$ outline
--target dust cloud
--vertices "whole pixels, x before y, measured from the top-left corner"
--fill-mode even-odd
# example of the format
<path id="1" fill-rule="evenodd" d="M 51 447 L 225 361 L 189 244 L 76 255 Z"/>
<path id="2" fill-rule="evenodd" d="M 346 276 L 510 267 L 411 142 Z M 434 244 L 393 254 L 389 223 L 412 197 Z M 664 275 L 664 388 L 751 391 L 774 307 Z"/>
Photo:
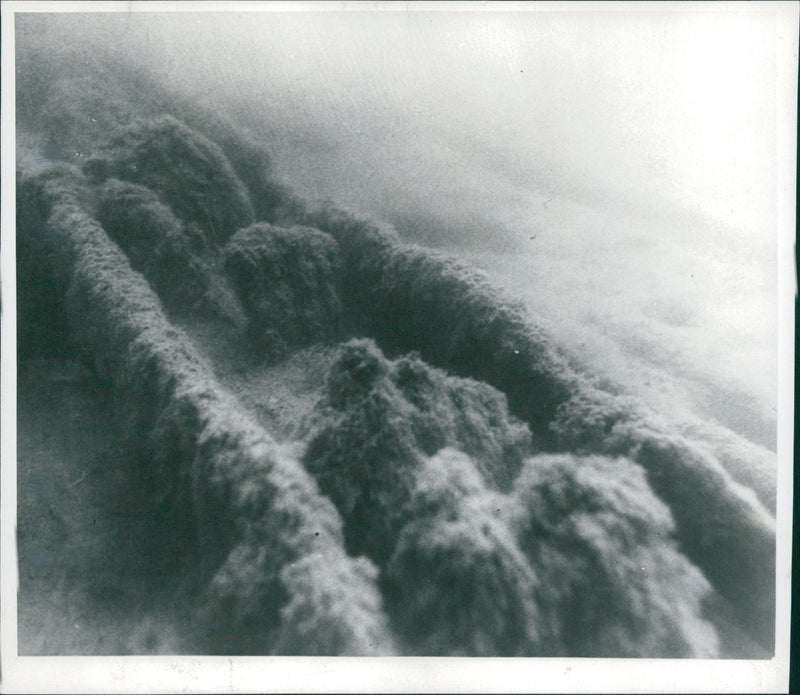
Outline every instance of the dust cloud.
<path id="1" fill-rule="evenodd" d="M 736 9 L 702 12 L 652 8 L 639 10 L 366 12 L 147 13 L 62 17 L 39 40 L 83 44 L 88 54 L 101 49 L 155 74 L 168 89 L 193 98 L 251 131 L 271 152 L 274 174 L 307 199 L 323 198 L 393 223 L 406 239 L 456 252 L 487 271 L 493 280 L 523 300 L 584 363 L 660 409 L 714 419 L 759 444 L 774 448 L 777 374 L 776 141 L 777 87 L 763 76 L 776 73 L 775 18 L 769 11 Z"/>

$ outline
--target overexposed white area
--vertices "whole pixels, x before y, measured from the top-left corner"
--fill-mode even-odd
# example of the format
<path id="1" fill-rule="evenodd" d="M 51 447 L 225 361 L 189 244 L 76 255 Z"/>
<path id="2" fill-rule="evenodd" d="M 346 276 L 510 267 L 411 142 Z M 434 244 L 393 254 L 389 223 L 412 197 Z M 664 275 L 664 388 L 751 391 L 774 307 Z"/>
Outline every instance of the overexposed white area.
<path id="1" fill-rule="evenodd" d="M 797 79 L 798 3 L 714 3 L 8 3 L 3 3 L 3 283 L 2 688 L 16 692 L 260 692 L 296 690 L 426 692 L 775 692 L 787 687 L 791 505 L 792 325 Z M 405 239 L 446 249 L 485 269 L 494 282 L 518 297 L 581 362 L 672 418 L 700 417 L 723 424 L 751 443 L 776 451 L 779 462 L 778 652 L 775 660 L 702 662 L 559 660 L 137 658 L 17 658 L 15 652 L 14 479 L 13 223 L 13 14 L 28 11 L 77 12 L 52 23 L 48 39 L 98 45 L 155 72 L 171 90 L 194 97 L 248 129 L 272 151 L 275 173 L 306 198 L 323 198 L 394 223 Z"/>

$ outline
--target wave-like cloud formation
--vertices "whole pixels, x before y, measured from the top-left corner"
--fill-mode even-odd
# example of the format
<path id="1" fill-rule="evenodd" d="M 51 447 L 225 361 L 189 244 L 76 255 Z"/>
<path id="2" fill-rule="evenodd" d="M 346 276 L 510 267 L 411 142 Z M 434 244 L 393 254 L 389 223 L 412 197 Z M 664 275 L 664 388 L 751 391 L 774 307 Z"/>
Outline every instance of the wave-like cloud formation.
<path id="1" fill-rule="evenodd" d="M 211 570 L 207 587 L 198 600 L 198 625 L 207 651 L 240 653 L 349 654 L 392 653 L 392 641 L 381 613 L 374 566 L 362 559 L 352 559 L 344 553 L 340 518 L 330 503 L 324 499 L 298 461 L 285 452 L 216 381 L 207 362 L 162 312 L 159 300 L 145 280 L 131 269 L 128 259 L 77 201 L 75 192 L 83 188 L 79 173 L 63 166 L 52 174 L 20 180 L 19 254 L 25 258 L 37 240 L 49 250 L 48 270 L 63 289 L 59 308 L 65 315 L 70 342 L 91 361 L 97 375 L 111 383 L 129 415 L 122 436 L 138 444 L 137 449 L 174 517 L 188 525 L 186 542 L 196 549 L 195 563 Z M 38 210 L 25 207 L 32 198 L 40 203 Z"/>
<path id="2" fill-rule="evenodd" d="M 742 472 L 752 451 L 730 452 L 730 440 L 684 433 L 586 373 L 533 316 L 471 267 L 445 254 L 402 242 L 394 229 L 328 205 L 309 204 L 273 180 L 261 150 L 228 126 L 186 106 L 187 124 L 158 115 L 165 105 L 156 97 L 135 106 L 124 92 L 111 93 L 99 145 L 77 159 L 66 154 L 86 145 L 74 93 L 81 78 L 69 77 L 70 90 L 31 92 L 22 106 L 18 238 L 22 358 L 38 355 L 58 335 L 57 356 L 86 361 L 131 410 L 123 436 L 135 442 L 171 513 L 187 520 L 182 532 L 195 543 L 202 590 L 191 597 L 202 648 L 213 652 L 366 654 L 383 653 L 676 656 L 725 655 L 729 620 L 749 634 L 752 653 L 771 650 L 774 627 L 775 529 L 768 505 L 775 486 Z M 316 393 L 317 405 L 289 447 L 277 444 L 264 419 L 218 385 L 216 357 L 192 331 L 200 324 L 227 333 L 218 338 L 245 367 L 255 359 L 269 365 L 299 346 L 359 337 L 343 345 Z M 52 108 L 62 101 L 71 105 L 64 122 L 52 121 Z M 183 116 L 180 101 L 167 101 L 177 114 Z M 72 160 L 49 167 L 48 157 Z M 36 94 L 49 108 L 34 108 Z"/>

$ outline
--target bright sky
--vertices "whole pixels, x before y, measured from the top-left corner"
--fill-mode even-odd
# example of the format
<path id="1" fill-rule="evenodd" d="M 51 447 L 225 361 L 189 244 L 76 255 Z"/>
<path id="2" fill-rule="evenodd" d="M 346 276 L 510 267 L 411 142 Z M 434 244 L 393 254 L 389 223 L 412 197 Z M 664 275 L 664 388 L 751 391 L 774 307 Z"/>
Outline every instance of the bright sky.
<path id="1" fill-rule="evenodd" d="M 406 127 L 427 127 L 484 147 L 502 157 L 513 151 L 516 167 L 544 167 L 582 187 L 666 199 L 694 207 L 750 231 L 775 209 L 775 18 L 763 8 L 737 6 L 737 12 L 689 4 L 677 11 L 664 11 L 657 2 L 644 11 L 578 11 L 552 12 L 315 13 L 201 17 L 148 20 L 147 33 L 169 47 L 173 77 L 221 84 L 226 92 L 275 101 L 276 88 L 307 109 L 297 120 L 324 126 L 335 123 L 343 140 L 372 130 L 376 118 L 387 137 Z"/>

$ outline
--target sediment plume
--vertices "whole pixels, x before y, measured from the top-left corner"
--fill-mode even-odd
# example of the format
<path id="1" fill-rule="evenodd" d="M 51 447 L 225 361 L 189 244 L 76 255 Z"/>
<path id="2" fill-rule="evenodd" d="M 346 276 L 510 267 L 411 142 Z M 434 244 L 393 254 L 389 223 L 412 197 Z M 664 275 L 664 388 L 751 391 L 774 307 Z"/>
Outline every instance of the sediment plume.
<path id="1" fill-rule="evenodd" d="M 248 140 L 214 128 L 197 131 L 171 117 L 153 117 L 109 125 L 106 142 L 77 166 L 24 156 L 18 177 L 17 228 L 20 356 L 77 358 L 113 387 L 127 416 L 122 435 L 135 447 L 186 552 L 195 553 L 204 587 L 197 594 L 198 635 L 212 652 L 361 654 L 402 653 L 497 655 L 709 656 L 721 651 L 701 606 L 708 595 L 724 603 L 732 619 L 768 652 L 773 649 L 775 598 L 774 484 L 759 453 L 743 449 L 724 433 L 678 428 L 579 370 L 536 318 L 475 270 L 446 254 L 403 242 L 393 228 L 328 205 L 302 202 L 270 176 L 268 158 Z M 214 362 L 178 325 L 217 319 L 250 343 L 257 361 L 272 363 L 302 347 L 343 342 L 307 421 L 291 428 L 297 440 L 281 446 L 237 398 L 220 387 Z M 461 598 L 446 595 L 447 586 L 461 585 Z M 638 564 L 654 570 L 641 578 L 634 573 Z"/>
<path id="2" fill-rule="evenodd" d="M 198 617 L 211 652 L 278 653 L 285 649 L 311 654 L 384 654 L 393 652 L 375 581 L 376 572 L 366 560 L 352 560 L 344 552 L 340 518 L 296 459 L 274 442 L 215 380 L 209 364 L 167 319 L 156 295 L 98 223 L 69 195 L 69 187 L 46 179 L 22 181 L 22 187 L 38 189 L 48 244 L 55 250 L 51 270 L 64 289 L 63 308 L 72 340 L 80 347 L 98 375 L 111 384 L 131 418 L 125 423 L 126 437 L 138 442 L 147 474 L 155 477 L 173 513 L 184 511 L 188 516 L 187 541 L 196 549 L 199 564 L 212 576 L 198 603 Z"/>

